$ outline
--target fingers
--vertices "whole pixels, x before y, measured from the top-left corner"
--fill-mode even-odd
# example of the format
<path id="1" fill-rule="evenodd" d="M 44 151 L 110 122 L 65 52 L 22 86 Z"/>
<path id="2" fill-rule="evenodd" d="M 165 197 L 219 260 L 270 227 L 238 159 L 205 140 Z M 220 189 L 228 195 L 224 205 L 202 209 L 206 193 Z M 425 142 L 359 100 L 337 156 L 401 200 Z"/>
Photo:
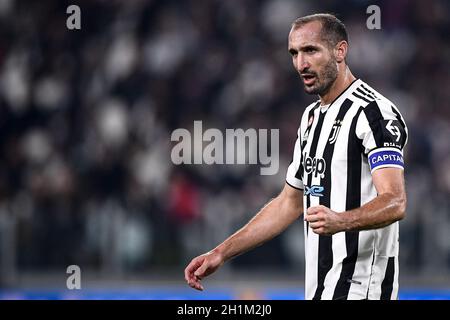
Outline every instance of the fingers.
<path id="1" fill-rule="evenodd" d="M 335 233 L 331 231 L 325 226 L 317 226 L 319 227 L 312 228 L 312 231 L 317 234 L 320 235 L 327 236 L 331 236 Z"/>
<path id="2" fill-rule="evenodd" d="M 328 208 L 322 205 L 317 205 L 319 206 L 313 206 L 308 208 L 307 210 L 307 214 L 310 215 L 316 214 L 320 212 L 326 212 L 326 208 L 327 210 Z"/>
<path id="3" fill-rule="evenodd" d="M 304 220 L 308 222 L 313 222 L 325 219 L 325 215 L 331 213 L 330 209 L 322 205 L 317 205 L 319 206 L 314 206 L 307 209 L 307 214 L 304 216 Z"/>
<path id="4" fill-rule="evenodd" d="M 203 291 L 204 289 L 204 288 L 201 284 L 200 280 L 198 278 L 197 280 L 191 281 L 189 284 L 191 287 L 199 291 Z"/>
<path id="5" fill-rule="evenodd" d="M 195 274 L 200 266 L 202 266 L 202 265 L 204 261 L 205 260 L 198 257 L 194 259 L 193 259 L 190 264 L 186 267 L 185 272 L 185 279 L 190 287 L 201 291 L 204 290 L 204 289 L 200 282 L 201 278 Z"/>
<path id="6" fill-rule="evenodd" d="M 330 235 L 330 234 L 326 232 L 324 227 L 318 227 L 320 228 L 313 229 L 313 232 L 319 235 Z"/>
<path id="7" fill-rule="evenodd" d="M 323 221 L 325 219 L 325 215 L 320 211 L 315 213 L 310 214 L 308 213 L 304 218 L 304 220 L 310 223 L 319 221 Z"/>
<path id="8" fill-rule="evenodd" d="M 202 262 L 203 261 L 198 258 L 194 258 L 185 269 L 185 279 L 186 281 L 193 280 L 194 278 L 194 273 L 202 263 Z"/>
<path id="9" fill-rule="evenodd" d="M 201 279 L 203 278 L 208 267 L 208 265 L 207 263 L 203 263 L 195 272 L 194 274 L 197 278 Z"/>
<path id="10" fill-rule="evenodd" d="M 322 235 L 326 234 L 325 229 L 326 225 L 324 221 L 316 221 L 318 222 L 313 222 L 309 223 L 309 227 L 311 228 L 313 232 L 317 234 Z"/>
<path id="11" fill-rule="evenodd" d="M 331 235 L 335 233 L 340 231 L 336 224 L 337 217 L 336 213 L 327 207 L 322 205 L 319 205 L 308 208 L 307 213 L 303 219 L 308 222 L 310 227 L 314 233 L 322 235 Z"/>
<path id="12" fill-rule="evenodd" d="M 316 230 L 320 228 L 323 228 L 325 225 L 326 224 L 322 221 L 318 221 L 320 222 L 314 222 L 309 224 L 309 226 L 312 228 L 310 229 Z"/>
<path id="13" fill-rule="evenodd" d="M 310 223 L 311 223 L 323 220 L 323 217 L 316 214 L 314 215 L 309 215 L 305 216 L 305 219 L 304 220 Z"/>

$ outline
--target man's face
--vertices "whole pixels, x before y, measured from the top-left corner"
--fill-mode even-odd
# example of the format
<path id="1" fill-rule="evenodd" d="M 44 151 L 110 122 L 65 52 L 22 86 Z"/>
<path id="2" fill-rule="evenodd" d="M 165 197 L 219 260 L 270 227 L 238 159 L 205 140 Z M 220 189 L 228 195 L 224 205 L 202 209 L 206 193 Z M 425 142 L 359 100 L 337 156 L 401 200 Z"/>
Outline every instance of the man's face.
<path id="1" fill-rule="evenodd" d="M 317 21 L 313 21 L 295 29 L 292 29 L 289 35 L 289 52 L 291 53 L 294 67 L 300 75 L 303 81 L 305 90 L 308 94 L 317 94 L 321 96 L 327 93 L 337 77 L 338 73 L 337 63 L 331 48 L 329 48 L 326 42 L 321 37 L 321 23 Z"/>

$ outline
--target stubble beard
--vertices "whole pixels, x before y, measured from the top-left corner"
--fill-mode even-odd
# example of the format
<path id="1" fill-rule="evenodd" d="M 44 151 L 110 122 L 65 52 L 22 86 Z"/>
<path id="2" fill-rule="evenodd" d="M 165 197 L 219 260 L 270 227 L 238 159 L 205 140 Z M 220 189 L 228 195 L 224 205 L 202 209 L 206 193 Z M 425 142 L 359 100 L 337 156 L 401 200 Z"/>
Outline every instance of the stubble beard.
<path id="1" fill-rule="evenodd" d="M 333 84 L 337 78 L 338 71 L 335 59 L 330 59 L 328 63 L 326 64 L 322 73 L 316 76 L 316 83 L 311 87 L 304 85 L 304 89 L 306 93 L 311 94 L 322 96 L 326 94 L 330 89 Z"/>

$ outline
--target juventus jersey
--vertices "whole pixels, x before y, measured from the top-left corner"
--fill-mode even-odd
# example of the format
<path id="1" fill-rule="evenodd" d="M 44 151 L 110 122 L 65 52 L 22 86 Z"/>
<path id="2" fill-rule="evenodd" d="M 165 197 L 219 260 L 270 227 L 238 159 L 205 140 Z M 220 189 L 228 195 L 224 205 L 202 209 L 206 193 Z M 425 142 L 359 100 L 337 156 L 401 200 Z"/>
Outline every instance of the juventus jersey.
<path id="1" fill-rule="evenodd" d="M 360 79 L 357 79 L 329 105 L 320 107 L 320 100 L 307 107 L 302 117 L 294 150 L 293 159 L 287 171 L 286 182 L 292 187 L 303 190 L 304 212 L 311 206 L 323 205 L 338 213 L 360 207 L 377 196 L 371 173 L 381 168 L 392 167 L 404 169 L 403 149 L 407 141 L 408 132 L 404 119 L 394 104 Z M 364 231 L 339 232 L 331 236 L 316 235 L 305 221 L 304 225 L 306 262 L 305 299 L 398 299 L 398 282 L 399 226 L 398 221 L 383 228 Z"/>

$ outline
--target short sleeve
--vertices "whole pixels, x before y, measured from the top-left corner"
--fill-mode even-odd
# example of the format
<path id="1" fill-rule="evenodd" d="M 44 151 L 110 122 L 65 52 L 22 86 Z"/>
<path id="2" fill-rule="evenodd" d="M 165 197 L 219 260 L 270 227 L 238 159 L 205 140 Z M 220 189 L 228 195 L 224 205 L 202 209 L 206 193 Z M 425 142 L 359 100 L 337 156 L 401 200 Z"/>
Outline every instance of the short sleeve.
<path id="1" fill-rule="evenodd" d="M 286 182 L 291 186 L 297 189 L 304 189 L 304 185 L 301 179 L 301 171 L 297 173 L 299 171 L 301 162 L 301 130 L 299 129 L 293 152 L 293 158 L 287 170 L 286 178 Z"/>
<path id="2" fill-rule="evenodd" d="M 402 116 L 395 106 L 388 102 L 379 100 L 370 102 L 361 112 L 357 121 L 356 132 L 357 136 L 362 142 L 364 153 L 367 157 L 371 172 L 381 168 L 392 167 L 404 169 L 403 150 L 407 141 L 408 130 Z"/>

